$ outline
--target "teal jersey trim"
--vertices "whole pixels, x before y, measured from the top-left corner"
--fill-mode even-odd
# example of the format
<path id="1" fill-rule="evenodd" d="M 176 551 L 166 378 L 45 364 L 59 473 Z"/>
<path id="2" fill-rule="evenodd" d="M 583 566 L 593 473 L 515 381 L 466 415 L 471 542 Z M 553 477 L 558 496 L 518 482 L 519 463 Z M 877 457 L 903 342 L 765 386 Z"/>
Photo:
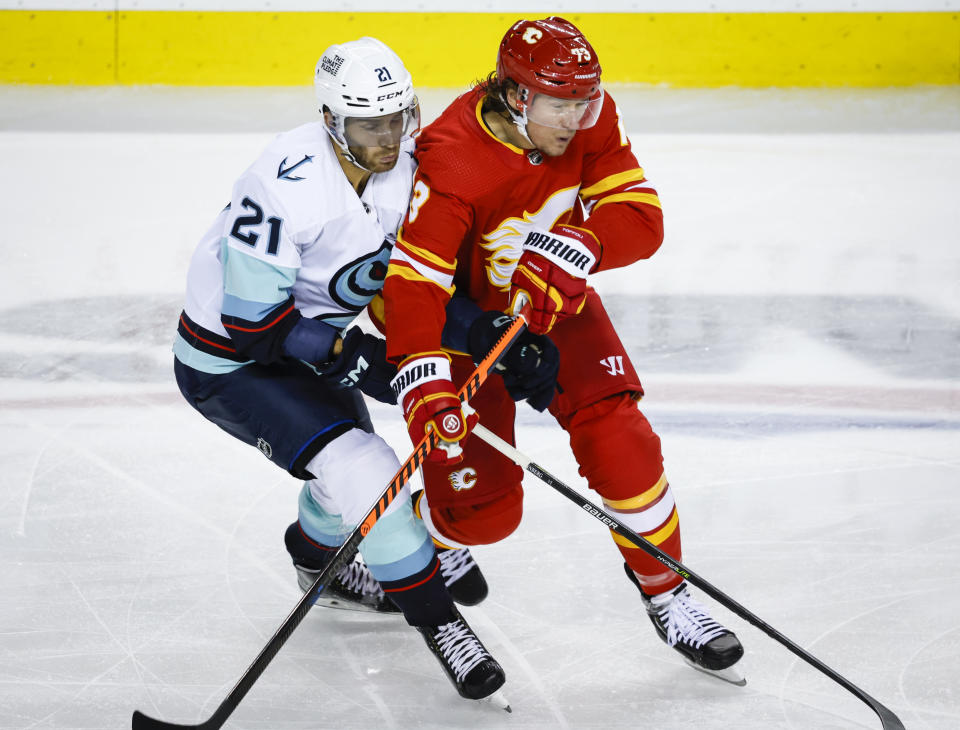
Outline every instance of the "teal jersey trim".
<path id="1" fill-rule="evenodd" d="M 273 303 L 255 302 L 228 294 L 224 294 L 221 309 L 223 314 L 252 322 L 259 322 L 265 318 L 278 307 L 278 303 Z"/>
<path id="2" fill-rule="evenodd" d="M 224 294 L 249 302 L 275 306 L 288 298 L 298 273 L 299 269 L 278 266 L 245 254 L 227 245 L 223 245 Z"/>
<path id="3" fill-rule="evenodd" d="M 189 344 L 181 335 L 177 334 L 174 341 L 173 350 L 176 358 L 185 365 L 207 374 L 220 374 L 232 372 L 255 361 L 251 360 L 242 363 L 218 357 L 198 350 Z"/>

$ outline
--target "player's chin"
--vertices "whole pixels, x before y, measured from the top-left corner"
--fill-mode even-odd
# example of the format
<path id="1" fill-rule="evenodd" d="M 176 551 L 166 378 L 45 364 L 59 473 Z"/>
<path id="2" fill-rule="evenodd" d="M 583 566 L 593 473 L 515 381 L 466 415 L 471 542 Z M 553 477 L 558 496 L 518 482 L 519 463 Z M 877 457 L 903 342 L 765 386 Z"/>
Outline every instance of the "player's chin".
<path id="1" fill-rule="evenodd" d="M 399 158 L 399 147 L 384 147 L 384 148 L 369 149 L 366 159 L 368 169 L 374 172 L 385 172 L 394 168 Z"/>
<path id="2" fill-rule="evenodd" d="M 555 136 L 551 138 L 548 144 L 540 145 L 540 151 L 547 156 L 554 157 L 560 156 L 564 154 L 573 138 L 573 134 L 571 132 L 569 135 Z"/>

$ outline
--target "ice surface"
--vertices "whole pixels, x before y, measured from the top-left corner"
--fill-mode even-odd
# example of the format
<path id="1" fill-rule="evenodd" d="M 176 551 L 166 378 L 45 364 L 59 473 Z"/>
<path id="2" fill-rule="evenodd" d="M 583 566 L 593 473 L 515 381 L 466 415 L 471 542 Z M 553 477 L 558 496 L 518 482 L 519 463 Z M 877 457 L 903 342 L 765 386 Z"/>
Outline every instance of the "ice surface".
<path id="1" fill-rule="evenodd" d="M 956 88 L 903 91 L 682 91 L 616 88 L 637 154 L 665 204 L 668 240 L 652 260 L 595 278 L 648 390 L 642 407 L 661 435 L 670 479 L 681 510 L 686 564 L 897 713 L 909 729 L 946 730 L 960 726 L 960 477 L 960 94 Z M 229 195 L 230 185 L 272 135 L 309 117 L 310 90 L 55 89 L 0 87 L 0 313 L 0 728 L 126 728 L 134 708 L 175 722 L 197 722 L 211 713 L 299 598 L 281 534 L 294 515 L 298 484 L 252 450 L 220 433 L 182 402 L 172 381 L 170 345 L 192 247 Z M 317 609 L 309 615 L 235 713 L 229 727 L 270 730 L 302 728 L 691 728 L 788 729 L 879 728 L 867 706 L 723 608 L 714 608 L 746 644 L 746 688 L 723 685 L 692 671 L 656 639 L 603 526 L 530 477 L 523 524 L 508 541 L 475 550 L 492 586 L 490 599 L 465 614 L 506 669 L 512 715 L 458 698 L 415 633 L 399 620 Z M 525 408 L 519 418 L 518 447 L 553 474 L 584 490 L 562 433 L 552 421 Z M 375 404 L 371 411 L 384 436 L 402 453 L 409 447 L 395 412 Z M 425 117 L 434 117 L 452 92 L 424 93 Z"/>

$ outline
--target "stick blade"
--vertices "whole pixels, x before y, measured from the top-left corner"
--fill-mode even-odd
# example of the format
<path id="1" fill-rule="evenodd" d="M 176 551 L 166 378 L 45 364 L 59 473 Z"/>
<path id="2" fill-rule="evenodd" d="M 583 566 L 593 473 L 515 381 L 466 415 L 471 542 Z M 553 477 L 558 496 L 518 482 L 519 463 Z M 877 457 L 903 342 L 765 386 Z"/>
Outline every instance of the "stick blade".
<path id="1" fill-rule="evenodd" d="M 871 706 L 881 720 L 882 726 L 885 730 L 906 730 L 900 719 L 888 708 L 878 702 L 874 701 Z"/>
<path id="2" fill-rule="evenodd" d="M 167 730 L 186 729 L 209 730 L 215 727 L 208 722 L 200 724 L 190 724 L 186 725 L 167 722 L 150 717 L 135 709 L 132 718 L 132 730 Z"/>

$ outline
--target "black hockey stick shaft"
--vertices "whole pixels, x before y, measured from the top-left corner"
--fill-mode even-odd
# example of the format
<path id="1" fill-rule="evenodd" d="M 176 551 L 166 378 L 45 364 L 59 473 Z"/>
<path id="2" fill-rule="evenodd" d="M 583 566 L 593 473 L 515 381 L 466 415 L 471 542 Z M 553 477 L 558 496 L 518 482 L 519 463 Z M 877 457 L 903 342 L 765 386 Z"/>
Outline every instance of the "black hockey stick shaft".
<path id="1" fill-rule="evenodd" d="M 600 521 L 610 529 L 665 565 L 746 621 L 760 630 L 866 703 L 879 717 L 884 730 L 904 730 L 903 724 L 891 710 L 822 662 L 700 576 L 629 528 L 622 525 L 611 515 L 549 473 L 491 431 L 479 424 L 472 431 L 481 439 Z"/>
<path id="2" fill-rule="evenodd" d="M 192 728 L 202 730 L 216 730 L 221 728 L 309 611 L 328 579 L 354 558 L 360 544 L 390 504 L 436 446 L 439 439 L 431 432 L 418 443 L 362 521 L 340 547 L 274 634 L 209 719 L 198 724 L 186 725 L 171 723 L 153 718 L 135 710 L 132 719 L 132 730 L 169 730 L 177 728 Z M 467 402 L 474 395 L 507 350 L 526 327 L 526 317 L 521 313 L 513 322 L 470 376 L 459 392 L 460 401 Z"/>

